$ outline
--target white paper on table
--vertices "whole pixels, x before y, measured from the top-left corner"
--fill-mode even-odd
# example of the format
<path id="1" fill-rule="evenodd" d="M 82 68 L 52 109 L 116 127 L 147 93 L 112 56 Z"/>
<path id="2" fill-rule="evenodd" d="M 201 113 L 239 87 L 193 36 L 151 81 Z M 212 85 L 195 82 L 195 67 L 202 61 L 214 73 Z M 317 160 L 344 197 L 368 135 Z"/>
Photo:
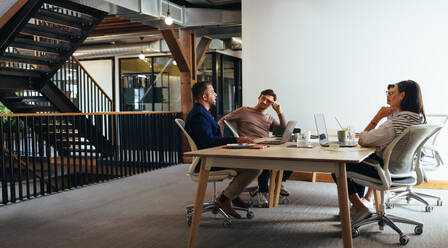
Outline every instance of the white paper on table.
<path id="1" fill-rule="evenodd" d="M 344 147 L 342 148 L 338 148 L 337 150 L 333 150 L 329 148 L 328 148 L 325 150 L 332 151 L 338 151 L 347 152 L 362 151 L 366 151 L 369 149 L 363 148 L 352 148 Z"/>

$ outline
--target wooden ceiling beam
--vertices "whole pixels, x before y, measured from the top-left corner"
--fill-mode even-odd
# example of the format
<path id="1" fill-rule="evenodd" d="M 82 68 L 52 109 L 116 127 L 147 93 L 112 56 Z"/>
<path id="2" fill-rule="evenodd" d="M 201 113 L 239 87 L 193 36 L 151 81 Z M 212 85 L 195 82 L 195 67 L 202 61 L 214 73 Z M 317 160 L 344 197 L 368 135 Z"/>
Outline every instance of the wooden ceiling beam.
<path id="1" fill-rule="evenodd" d="M 170 29 L 166 30 L 162 30 L 162 35 L 166 42 L 170 50 L 173 57 L 177 63 L 178 68 L 179 67 L 180 72 L 190 72 L 191 70 L 190 64 L 187 56 L 185 51 L 184 50 L 182 45 L 178 39 L 176 34 L 175 34 L 174 30 Z"/>
<path id="2" fill-rule="evenodd" d="M 210 46 L 212 39 L 208 37 L 202 37 L 198 45 L 197 44 L 196 52 L 197 56 L 196 67 L 199 68 L 204 60 L 207 52 Z"/>

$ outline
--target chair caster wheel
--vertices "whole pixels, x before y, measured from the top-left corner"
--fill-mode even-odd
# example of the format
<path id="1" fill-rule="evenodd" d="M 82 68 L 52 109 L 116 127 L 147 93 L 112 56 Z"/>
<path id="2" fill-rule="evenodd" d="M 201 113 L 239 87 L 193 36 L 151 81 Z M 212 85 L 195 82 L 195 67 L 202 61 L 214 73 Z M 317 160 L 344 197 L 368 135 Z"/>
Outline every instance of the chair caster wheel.
<path id="1" fill-rule="evenodd" d="M 432 212 L 433 210 L 433 206 L 426 206 L 425 209 L 426 212 Z"/>
<path id="2" fill-rule="evenodd" d="M 246 215 L 247 219 L 253 219 L 255 216 L 254 212 L 252 211 L 248 211 Z"/>
<path id="3" fill-rule="evenodd" d="M 394 208 L 394 204 L 390 203 L 386 203 L 386 208 L 389 209 L 393 209 Z"/>
<path id="4" fill-rule="evenodd" d="M 232 226 L 232 224 L 230 220 L 224 220 L 223 225 L 224 227 L 228 228 Z"/>
<path id="5" fill-rule="evenodd" d="M 438 200 L 437 201 L 437 206 L 442 206 L 443 204 L 442 200 L 440 199 Z"/>
<path id="6" fill-rule="evenodd" d="M 423 232 L 423 226 L 419 225 L 415 227 L 414 232 L 416 235 L 421 235 Z"/>
<path id="7" fill-rule="evenodd" d="M 380 230 L 384 230 L 385 222 L 383 220 L 379 220 L 381 221 L 378 221 L 379 228 Z"/>
<path id="8" fill-rule="evenodd" d="M 289 199 L 285 196 L 280 196 L 279 203 L 280 204 L 285 205 L 289 204 Z"/>
<path id="9" fill-rule="evenodd" d="M 360 232 L 358 228 L 352 228 L 352 238 L 356 238 L 360 236 Z"/>
<path id="10" fill-rule="evenodd" d="M 402 235 L 404 236 L 401 236 L 399 240 L 401 245 L 406 245 L 409 241 L 409 239 L 406 235 Z"/>

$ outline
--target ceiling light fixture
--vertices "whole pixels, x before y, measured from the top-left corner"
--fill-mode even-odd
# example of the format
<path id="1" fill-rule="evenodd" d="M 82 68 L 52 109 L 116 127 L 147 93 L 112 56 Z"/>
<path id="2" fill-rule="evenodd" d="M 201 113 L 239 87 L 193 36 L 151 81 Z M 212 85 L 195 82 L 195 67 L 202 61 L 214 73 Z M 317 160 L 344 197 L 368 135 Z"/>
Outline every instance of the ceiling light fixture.
<path id="1" fill-rule="evenodd" d="M 144 60 L 145 59 L 145 55 L 143 54 L 143 50 L 141 50 L 140 54 L 138 56 L 139 59 Z M 142 36 L 141 35 L 140 40 L 143 41 L 144 37 Z"/>
<path id="2" fill-rule="evenodd" d="M 168 25 L 172 25 L 173 23 L 173 19 L 170 15 L 170 3 L 168 0 L 167 14 L 165 19 L 165 23 Z"/>
<path id="3" fill-rule="evenodd" d="M 144 60 L 145 58 L 145 54 L 144 56 L 143 52 L 142 50 L 138 56 L 139 59 Z"/>

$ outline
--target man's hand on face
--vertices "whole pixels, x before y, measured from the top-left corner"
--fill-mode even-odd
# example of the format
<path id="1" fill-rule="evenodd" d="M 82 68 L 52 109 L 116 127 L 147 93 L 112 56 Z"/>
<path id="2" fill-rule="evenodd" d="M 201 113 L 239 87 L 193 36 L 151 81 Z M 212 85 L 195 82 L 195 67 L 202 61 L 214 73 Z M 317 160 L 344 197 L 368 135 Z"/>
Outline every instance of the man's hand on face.
<path id="1" fill-rule="evenodd" d="M 272 102 L 272 107 L 276 113 L 280 115 L 282 113 L 281 111 L 281 107 L 279 103 L 275 102 L 273 104 Z"/>
<path id="2" fill-rule="evenodd" d="M 240 137 L 237 139 L 237 143 L 253 143 L 251 144 L 255 143 L 253 140 L 247 137 Z"/>

